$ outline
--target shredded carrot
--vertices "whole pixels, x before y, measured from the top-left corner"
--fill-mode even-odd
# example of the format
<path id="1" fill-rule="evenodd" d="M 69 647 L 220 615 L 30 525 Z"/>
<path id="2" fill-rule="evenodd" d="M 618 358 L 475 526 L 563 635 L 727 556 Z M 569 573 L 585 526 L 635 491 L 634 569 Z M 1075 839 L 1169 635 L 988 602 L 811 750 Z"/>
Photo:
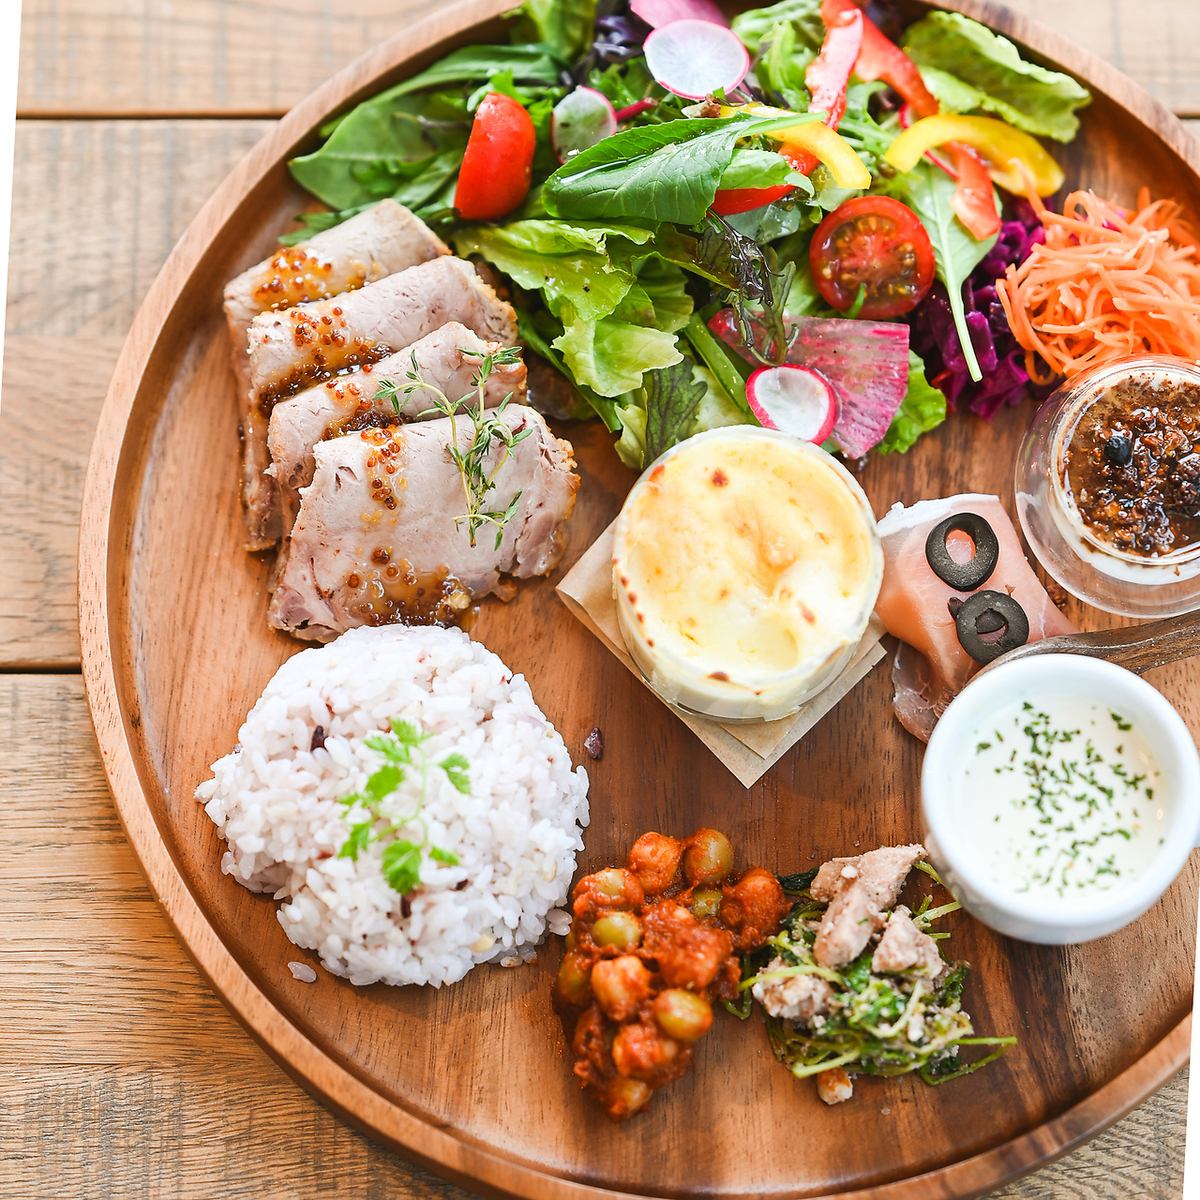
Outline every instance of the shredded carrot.
<path id="1" fill-rule="evenodd" d="M 1026 370 L 1035 382 L 1048 383 L 1118 357 L 1142 353 L 1175 355 L 1200 361 L 1200 242 L 1175 201 L 1150 201 L 1148 189 L 1141 189 L 1133 213 L 1084 190 L 1068 195 L 1061 214 L 1048 210 L 1036 196 L 1029 197 L 1045 229 L 1045 238 L 1019 266 L 1011 266 L 995 287 L 1016 341 L 1026 351 Z"/>

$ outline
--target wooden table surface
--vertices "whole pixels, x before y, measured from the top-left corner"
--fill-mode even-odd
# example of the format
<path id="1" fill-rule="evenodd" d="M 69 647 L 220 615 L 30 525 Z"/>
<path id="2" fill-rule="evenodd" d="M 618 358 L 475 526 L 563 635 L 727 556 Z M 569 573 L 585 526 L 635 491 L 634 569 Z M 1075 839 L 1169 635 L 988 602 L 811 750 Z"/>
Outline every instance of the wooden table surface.
<path id="1" fill-rule="evenodd" d="M 0 440 L 0 862 L 0 1195 L 7 1197 L 463 1197 L 467 1194 L 410 1165 L 344 1126 L 292 1083 L 228 1014 L 186 957 L 148 890 L 116 817 L 97 758 L 79 673 L 75 583 L 76 528 L 82 478 L 92 433 L 113 364 L 135 309 L 170 248 L 212 188 L 283 110 L 370 45 L 436 4 L 434 0 L 24 0 L 11 255 Z M 1189 0 L 1014 0 L 1014 4 L 1121 67 L 1200 132 L 1200 2 Z M 1127 1118 L 1073 1154 L 994 1194 L 1006 1198 L 1169 1198 L 1181 1194 L 1187 1081 L 1180 1076 Z"/>

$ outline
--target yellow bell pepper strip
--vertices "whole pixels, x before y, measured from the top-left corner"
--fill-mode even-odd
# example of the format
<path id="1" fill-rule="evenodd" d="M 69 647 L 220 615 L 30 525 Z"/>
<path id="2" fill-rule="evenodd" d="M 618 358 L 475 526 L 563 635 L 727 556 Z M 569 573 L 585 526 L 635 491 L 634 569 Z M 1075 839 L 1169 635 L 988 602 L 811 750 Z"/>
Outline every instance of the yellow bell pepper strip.
<path id="1" fill-rule="evenodd" d="M 1031 186 L 1038 196 L 1050 196 L 1063 185 L 1064 172 L 1043 147 L 1031 136 L 996 118 L 940 113 L 918 120 L 897 136 L 884 155 L 884 161 L 901 173 L 911 170 L 929 150 L 954 142 L 969 146 L 986 160 L 992 178 L 999 186 L 1016 195 L 1024 195 Z"/>
<path id="2" fill-rule="evenodd" d="M 839 187 L 855 190 L 867 190 L 871 185 L 872 179 L 869 171 L 849 142 L 837 132 L 821 122 L 803 119 L 800 114 L 793 114 L 798 117 L 795 125 L 767 132 L 763 135 L 780 143 L 780 154 L 794 162 L 809 153 L 827 167 Z M 741 106 L 720 105 L 720 116 L 730 116 L 739 113 L 748 113 L 755 116 L 785 118 L 792 114 L 785 110 L 755 102 Z"/>
<path id="3" fill-rule="evenodd" d="M 781 142 L 780 153 L 790 159 L 795 159 L 804 153 L 810 154 L 829 169 L 836 184 L 842 188 L 857 190 L 869 189 L 872 181 L 870 172 L 849 142 L 835 130 L 822 123 L 810 122 L 766 135 Z"/>

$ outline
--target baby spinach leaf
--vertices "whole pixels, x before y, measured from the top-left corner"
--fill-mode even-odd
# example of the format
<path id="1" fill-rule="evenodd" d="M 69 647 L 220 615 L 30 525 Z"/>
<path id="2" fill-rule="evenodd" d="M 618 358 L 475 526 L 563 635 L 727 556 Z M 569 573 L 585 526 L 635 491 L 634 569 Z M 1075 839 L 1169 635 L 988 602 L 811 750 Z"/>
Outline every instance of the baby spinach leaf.
<path id="1" fill-rule="evenodd" d="M 956 186 L 952 178 L 923 160 L 913 170 L 898 178 L 897 182 L 908 204 L 920 218 L 933 244 L 937 275 L 945 285 L 964 357 L 972 379 L 979 382 L 983 375 L 966 324 L 963 289 L 969 274 L 995 244 L 996 236 L 981 240 L 975 239 L 956 218 L 951 205 Z"/>
<path id="2" fill-rule="evenodd" d="M 388 103 L 398 97 L 421 91 L 462 83 L 479 83 L 507 70 L 519 82 L 548 85 L 558 84 L 566 64 L 552 45 L 536 42 L 523 45 L 484 45 L 463 47 L 452 52 L 425 70 L 387 90 L 366 103 L 381 102 Z"/>
<path id="3" fill-rule="evenodd" d="M 567 218 L 624 219 L 694 225 L 703 220 L 734 154 L 736 144 L 741 138 L 796 124 L 796 118 L 687 118 L 622 131 L 579 153 L 550 176 L 543 187 L 542 200 L 550 214 Z"/>
<path id="4" fill-rule="evenodd" d="M 343 120 L 320 149 L 292 160 L 288 166 L 298 183 L 333 209 L 341 210 L 364 205 L 415 185 L 424 171 L 432 167 L 443 179 L 451 160 L 455 176 L 471 125 L 463 98 L 416 96 L 379 97 L 362 103 Z"/>
<path id="5" fill-rule="evenodd" d="M 811 191 L 811 184 L 807 177 L 796 171 L 787 160 L 777 152 L 747 147 L 738 147 L 734 151 L 729 165 L 721 177 L 720 189 L 754 189 L 774 187 L 789 184 Z"/>

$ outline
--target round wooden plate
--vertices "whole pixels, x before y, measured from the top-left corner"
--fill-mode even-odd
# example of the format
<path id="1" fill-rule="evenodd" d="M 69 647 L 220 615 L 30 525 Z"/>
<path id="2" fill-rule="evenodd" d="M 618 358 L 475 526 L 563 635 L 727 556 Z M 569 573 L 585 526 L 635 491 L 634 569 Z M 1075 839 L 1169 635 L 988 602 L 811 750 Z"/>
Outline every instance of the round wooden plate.
<path id="1" fill-rule="evenodd" d="M 761 1024 L 723 1020 L 700 1048 L 694 1070 L 629 1125 L 612 1126 L 575 1087 L 547 993 L 557 945 L 523 970 L 482 967 L 449 989 L 357 989 L 323 972 L 314 986 L 293 981 L 285 963 L 304 956 L 284 938 L 269 899 L 253 896 L 219 873 L 220 844 L 192 791 L 234 742 L 241 719 L 280 661 L 301 647 L 265 626 L 267 566 L 242 552 L 234 391 L 219 303 L 223 282 L 264 255 L 304 201 L 284 167 L 330 115 L 409 74 L 454 46 L 498 34 L 494 19 L 511 0 L 472 0 L 400 32 L 303 101 L 238 165 L 185 233 L 153 286 L 124 347 L 101 418 L 87 480 L 81 530 L 80 583 L 84 674 L 103 758 L 120 813 L 152 886 L 197 964 L 250 1031 L 303 1084 L 353 1122 L 440 1171 L 481 1190 L 534 1197 L 616 1195 L 955 1197 L 994 1185 L 1074 1145 L 1136 1105 L 1187 1059 L 1198 882 L 1194 864 L 1137 926 L 1084 948 L 1040 948 L 1002 940 L 965 916 L 951 919 L 953 954 L 974 964 L 966 999 L 980 1032 L 1016 1032 L 1021 1043 L 996 1067 L 936 1089 L 911 1080 L 859 1082 L 853 1102 L 830 1110 L 772 1061 Z M 590 764 L 592 819 L 581 869 L 619 860 L 635 834 L 651 827 L 683 834 L 703 823 L 727 829 L 745 862 L 786 870 L 918 834 L 916 791 L 921 748 L 891 717 L 889 673 L 880 667 L 761 782 L 747 792 L 559 603 L 550 580 L 523 585 L 513 604 L 486 603 L 473 634 L 529 678 L 536 698 L 576 755 L 593 725 L 605 734 L 605 758 Z M 1080 137 L 1063 155 L 1069 179 L 1127 199 L 1144 183 L 1200 212 L 1200 155 L 1175 120 L 1116 71 L 984 0 L 950 3 L 1019 41 L 1037 58 L 1081 78 L 1095 94 Z M 874 459 L 862 479 L 879 513 L 898 500 L 993 489 L 1009 499 L 1013 458 L 1030 406 L 987 422 L 959 414 L 907 456 Z M 584 478 L 566 565 L 609 523 L 631 481 L 597 423 L 570 427 Z M 1200 730 L 1200 686 L 1195 667 L 1178 666 L 1154 680 Z"/>

